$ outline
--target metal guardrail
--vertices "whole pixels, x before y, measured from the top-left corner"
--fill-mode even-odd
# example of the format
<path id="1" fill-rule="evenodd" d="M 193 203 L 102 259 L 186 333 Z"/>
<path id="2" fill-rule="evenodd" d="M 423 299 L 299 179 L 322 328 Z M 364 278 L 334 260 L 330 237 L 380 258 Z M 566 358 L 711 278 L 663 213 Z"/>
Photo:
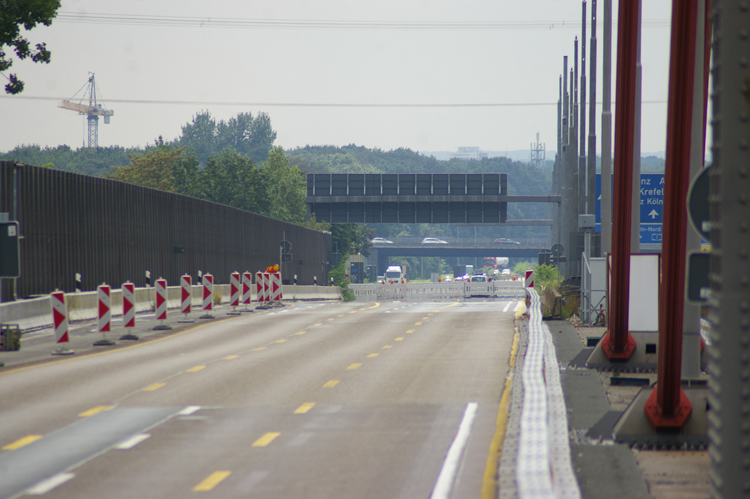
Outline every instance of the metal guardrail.
<path id="1" fill-rule="evenodd" d="M 416 301 L 428 299 L 457 299 L 475 297 L 492 297 L 503 296 L 507 292 L 513 292 L 520 291 L 521 283 L 512 281 L 492 281 L 490 282 L 416 283 L 396 284 L 350 284 L 349 289 L 354 293 L 358 300 L 365 301 L 376 301 L 393 300 Z"/>

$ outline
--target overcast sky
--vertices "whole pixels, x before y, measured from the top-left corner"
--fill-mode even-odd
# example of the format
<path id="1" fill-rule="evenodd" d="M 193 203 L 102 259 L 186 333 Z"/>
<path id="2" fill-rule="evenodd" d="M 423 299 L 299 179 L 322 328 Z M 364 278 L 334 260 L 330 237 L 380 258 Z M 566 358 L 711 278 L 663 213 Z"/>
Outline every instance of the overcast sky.
<path id="1" fill-rule="evenodd" d="M 403 147 L 418 151 L 451 151 L 462 145 L 497 151 L 528 149 L 537 134 L 554 156 L 558 83 L 564 55 L 573 56 L 574 36 L 580 36 L 581 2 L 572 0 L 380 0 L 376 2 L 353 2 L 349 0 L 177 0 L 104 2 L 95 0 L 63 0 L 60 14 L 51 27 L 36 28 L 28 34 L 31 43 L 46 42 L 53 55 L 50 65 L 16 61 L 12 69 L 27 84 L 22 96 L 0 96 L 0 152 L 22 144 L 81 146 L 85 139 L 85 117 L 57 108 L 58 100 L 71 98 L 86 83 L 90 72 L 95 73 L 102 104 L 115 112 L 109 125 L 99 122 L 99 145 L 142 146 L 160 136 L 173 140 L 197 111 L 207 110 L 218 119 L 228 119 L 240 112 L 268 112 L 282 147 L 355 144 L 387 150 Z M 642 151 L 665 151 L 666 103 L 668 79 L 670 0 L 644 1 L 642 46 L 643 76 L 643 117 Z M 601 98 L 603 0 L 598 1 L 599 88 L 596 95 Z M 485 104 L 477 107 L 387 107 L 394 104 Z M 86 23 L 74 21 L 72 14 L 109 14 L 111 22 L 105 23 L 101 15 Z M 384 107 L 338 107 L 334 104 L 380 105 Z M 306 107 L 293 104 L 325 104 L 329 106 Z M 616 29 L 613 34 L 613 53 L 616 49 Z"/>

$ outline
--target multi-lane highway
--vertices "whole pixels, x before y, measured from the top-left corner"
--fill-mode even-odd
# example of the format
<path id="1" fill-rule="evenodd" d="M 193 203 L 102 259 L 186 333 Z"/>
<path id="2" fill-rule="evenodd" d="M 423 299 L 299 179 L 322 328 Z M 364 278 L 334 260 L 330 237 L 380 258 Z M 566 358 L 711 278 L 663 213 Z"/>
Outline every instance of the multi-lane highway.
<path id="1" fill-rule="evenodd" d="M 40 493 L 50 498 L 216 497 L 293 498 L 395 498 L 434 497 L 479 498 L 497 424 L 498 407 L 508 371 L 517 298 L 468 302 L 297 303 L 284 308 L 195 326 L 161 338 L 142 341 L 131 346 L 5 369 L 0 376 L 0 498 Z"/>

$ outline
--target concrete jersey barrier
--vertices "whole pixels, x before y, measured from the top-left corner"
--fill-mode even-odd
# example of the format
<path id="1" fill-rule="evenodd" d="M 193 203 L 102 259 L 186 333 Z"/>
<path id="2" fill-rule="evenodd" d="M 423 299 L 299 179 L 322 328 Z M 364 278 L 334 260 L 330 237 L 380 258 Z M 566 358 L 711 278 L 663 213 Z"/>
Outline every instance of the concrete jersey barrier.
<path id="1" fill-rule="evenodd" d="M 0 318 L 3 324 L 17 324 L 23 332 L 48 327 L 53 324 L 49 296 L 35 298 L 0 304 Z M 96 319 L 98 315 L 98 296 L 96 290 L 91 292 L 65 293 L 70 321 L 80 321 Z M 306 301 L 341 300 L 341 289 L 337 287 L 292 285 L 285 285 L 282 290 L 286 301 L 301 300 Z M 135 288 L 135 305 L 137 313 L 155 310 L 156 296 L 155 287 Z M 169 309 L 181 309 L 181 286 L 168 286 L 167 304 Z M 120 287 L 111 290 L 111 306 L 112 316 L 122 315 L 122 293 Z M 202 310 L 203 285 L 193 285 L 191 296 L 193 311 Z M 230 284 L 216 284 L 213 291 L 219 291 L 222 296 L 222 303 L 228 303 L 230 296 Z M 257 297 L 253 294 L 253 302 L 257 301 Z"/>

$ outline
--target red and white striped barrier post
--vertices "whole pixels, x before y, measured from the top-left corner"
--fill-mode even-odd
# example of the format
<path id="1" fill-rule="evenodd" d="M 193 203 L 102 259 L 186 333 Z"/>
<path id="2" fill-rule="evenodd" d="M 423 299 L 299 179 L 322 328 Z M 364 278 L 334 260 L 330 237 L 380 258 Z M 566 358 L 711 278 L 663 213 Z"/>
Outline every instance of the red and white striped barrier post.
<path id="1" fill-rule="evenodd" d="M 257 301 L 262 305 L 264 300 L 263 297 L 264 296 L 263 289 L 263 276 L 262 272 L 256 272 L 255 276 Z"/>
<path id="2" fill-rule="evenodd" d="M 271 277 L 269 272 L 263 272 L 263 283 L 264 301 L 267 305 L 271 301 L 270 281 Z"/>
<path id="3" fill-rule="evenodd" d="M 188 318 L 188 314 L 190 314 L 192 309 L 192 277 L 186 273 L 185 275 L 181 276 L 181 311 L 184 315 L 184 319 L 177 321 L 180 323 L 193 323 L 194 321 Z"/>
<path id="4" fill-rule="evenodd" d="M 102 284 L 97 287 L 98 305 L 98 330 L 102 335 L 102 339 L 94 342 L 93 346 L 110 346 L 116 344 L 106 338 L 106 333 L 111 331 L 111 287 L 103 282 Z"/>
<path id="5" fill-rule="evenodd" d="M 230 306 L 232 307 L 232 311 L 227 313 L 227 315 L 240 315 L 240 313 L 237 309 L 240 303 L 240 276 L 239 272 L 232 272 L 230 275 Z"/>
<path id="6" fill-rule="evenodd" d="M 62 291 L 56 291 L 50 294 L 50 299 L 53 318 L 56 342 L 61 344 L 65 344 L 69 342 L 69 329 L 68 316 L 65 295 Z M 74 350 L 62 346 L 53 351 L 51 355 L 69 355 L 74 353 Z"/>
<path id="7" fill-rule="evenodd" d="M 277 272 L 274 272 L 269 275 L 270 278 L 269 281 L 270 292 L 271 294 L 270 298 L 274 305 L 281 305 L 283 297 L 282 286 L 281 274 Z"/>
<path id="8" fill-rule="evenodd" d="M 253 312 L 253 310 L 248 308 L 252 301 L 252 281 L 253 277 L 251 272 L 244 272 L 242 275 L 242 294 L 241 301 L 246 307 L 241 311 L 246 312 Z"/>
<path id="9" fill-rule="evenodd" d="M 534 284 L 534 271 L 532 270 L 526 270 L 525 275 L 525 282 L 524 287 L 527 288 L 531 287 L 531 288 L 535 287 Z"/>
<path id="10" fill-rule="evenodd" d="M 211 314 L 214 296 L 213 281 L 213 276 L 207 273 L 203 275 L 203 309 L 205 313 L 198 318 L 203 319 L 212 319 L 215 317 Z"/>
<path id="11" fill-rule="evenodd" d="M 119 338 L 121 340 L 139 340 L 139 337 L 129 331 L 136 327 L 135 315 L 136 311 L 135 304 L 135 287 L 133 283 L 127 282 L 122 285 L 121 289 L 123 304 L 123 326 L 128 332 Z"/>
<path id="12" fill-rule="evenodd" d="M 173 328 L 165 323 L 167 316 L 167 280 L 160 278 L 155 281 L 156 297 L 156 319 L 160 321 L 160 324 L 154 327 L 153 330 L 169 330 Z"/>

